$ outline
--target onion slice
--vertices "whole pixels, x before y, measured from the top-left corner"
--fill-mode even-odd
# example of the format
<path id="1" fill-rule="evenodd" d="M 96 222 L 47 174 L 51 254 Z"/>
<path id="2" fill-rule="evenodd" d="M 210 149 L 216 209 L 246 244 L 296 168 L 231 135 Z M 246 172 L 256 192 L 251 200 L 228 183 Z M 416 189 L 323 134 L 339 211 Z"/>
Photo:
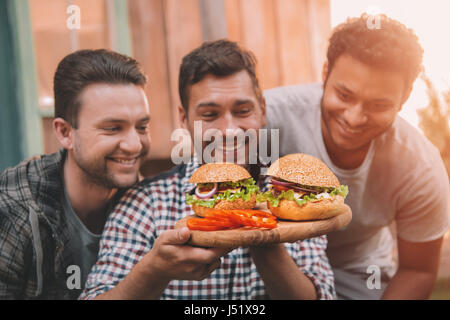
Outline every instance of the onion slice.
<path id="1" fill-rule="evenodd" d="M 319 192 L 319 191 L 311 189 L 301 187 L 297 186 L 293 185 L 295 186 L 291 186 L 291 188 L 297 191 L 302 191 L 304 192 L 318 194 Z"/>
<path id="2" fill-rule="evenodd" d="M 278 185 L 287 187 L 290 186 L 294 185 L 294 183 L 286 182 L 279 181 L 274 179 L 271 179 L 271 183 L 274 185 Z"/>
<path id="3" fill-rule="evenodd" d="M 286 182 L 279 181 L 274 179 L 271 179 L 271 183 L 274 185 L 285 186 L 283 187 L 288 187 L 295 190 L 296 191 L 302 191 L 304 192 L 318 194 L 319 192 L 319 191 L 302 187 L 299 186 L 294 183 Z"/>
<path id="4" fill-rule="evenodd" d="M 199 187 L 197 186 L 195 190 L 195 194 L 198 198 L 203 199 L 211 198 L 216 192 L 218 188 L 218 184 L 216 183 L 214 183 L 214 186 L 212 190 L 206 193 L 202 193 L 199 191 Z"/>

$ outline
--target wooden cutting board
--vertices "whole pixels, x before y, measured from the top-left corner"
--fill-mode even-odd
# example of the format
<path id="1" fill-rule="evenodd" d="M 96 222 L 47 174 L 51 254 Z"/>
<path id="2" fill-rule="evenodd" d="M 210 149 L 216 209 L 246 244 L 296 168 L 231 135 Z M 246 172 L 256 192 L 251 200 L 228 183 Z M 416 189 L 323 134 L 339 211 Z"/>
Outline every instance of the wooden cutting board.
<path id="1" fill-rule="evenodd" d="M 210 231 L 204 231 L 192 230 L 189 244 L 204 247 L 229 247 L 248 246 L 289 242 L 293 242 L 326 234 L 330 232 L 342 229 L 349 224 L 352 218 L 352 213 L 349 206 L 344 205 L 341 212 L 331 218 L 323 220 L 305 221 L 294 221 L 278 220 L 278 227 L 273 229 L 265 229 L 245 227 L 230 230 Z M 176 223 L 175 228 L 180 228 L 186 226 L 186 220 L 196 215 L 191 215 L 180 220 Z M 268 210 L 265 208 L 257 208 L 260 210 Z"/>

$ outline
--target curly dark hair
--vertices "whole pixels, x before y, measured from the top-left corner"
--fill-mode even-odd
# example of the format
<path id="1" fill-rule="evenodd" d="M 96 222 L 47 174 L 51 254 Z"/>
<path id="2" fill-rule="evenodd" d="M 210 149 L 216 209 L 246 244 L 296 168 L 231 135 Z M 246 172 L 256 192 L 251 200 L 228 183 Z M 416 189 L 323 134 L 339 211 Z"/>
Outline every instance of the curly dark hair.
<path id="1" fill-rule="evenodd" d="M 328 74 L 330 74 L 335 62 L 340 55 L 347 54 L 364 63 L 386 69 L 398 71 L 402 73 L 407 85 L 410 86 L 422 71 L 422 64 L 423 50 L 419 42 L 418 38 L 413 31 L 401 23 L 382 14 L 374 17 L 365 13 L 358 18 L 350 18 L 345 22 L 335 27 L 329 40 L 329 44 L 327 53 L 328 65 Z"/>
<path id="2" fill-rule="evenodd" d="M 179 75 L 179 94 L 182 106 L 186 111 L 188 110 L 189 90 L 192 85 L 201 81 L 206 75 L 211 74 L 218 77 L 225 77 L 244 70 L 248 73 L 252 82 L 253 88 L 258 101 L 262 101 L 263 97 L 256 74 L 256 66 L 257 60 L 253 53 L 240 47 L 237 43 L 226 39 L 220 39 L 220 40 L 205 42 L 199 47 L 193 50 L 182 59 Z"/>

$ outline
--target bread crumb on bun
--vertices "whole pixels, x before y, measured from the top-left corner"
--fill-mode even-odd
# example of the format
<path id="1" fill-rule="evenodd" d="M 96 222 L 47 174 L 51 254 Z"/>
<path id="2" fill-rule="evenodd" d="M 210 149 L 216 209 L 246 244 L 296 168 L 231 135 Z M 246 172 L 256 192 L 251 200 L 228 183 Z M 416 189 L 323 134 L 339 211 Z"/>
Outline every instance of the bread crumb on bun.
<path id="1" fill-rule="evenodd" d="M 266 174 L 286 181 L 306 186 L 329 187 L 339 187 L 340 185 L 338 179 L 325 163 L 324 163 L 319 159 L 310 155 L 299 153 L 294 154 L 290 154 L 277 159 L 269 168 Z"/>
<path id="2" fill-rule="evenodd" d="M 226 182 L 230 181 L 234 182 L 246 179 L 251 178 L 251 176 L 247 170 L 241 166 L 233 163 L 209 163 L 201 166 L 195 171 L 189 180 L 189 183 L 203 183 Z"/>
<path id="3" fill-rule="evenodd" d="M 324 199 L 313 202 L 308 202 L 300 207 L 295 201 L 287 200 L 280 200 L 278 207 L 272 207 L 268 201 L 267 205 L 271 213 L 281 219 L 298 221 L 327 219 L 335 216 L 342 212 L 344 208 L 344 198 L 340 196 L 335 196 L 329 199 Z"/>
<path id="4" fill-rule="evenodd" d="M 348 191 L 347 186 L 341 186 L 337 178 L 324 162 L 313 156 L 300 153 L 286 155 L 280 158 L 271 165 L 266 174 L 278 180 L 291 183 L 293 185 L 285 184 L 290 195 L 282 193 L 276 196 L 278 201 L 267 200 L 268 209 L 276 216 L 281 219 L 292 220 L 296 221 L 328 219 L 342 212 L 344 208 L 344 199 Z M 278 188 L 275 185 L 271 188 Z M 268 191 L 273 193 L 273 189 Z M 315 197 L 320 193 L 320 197 Z"/>

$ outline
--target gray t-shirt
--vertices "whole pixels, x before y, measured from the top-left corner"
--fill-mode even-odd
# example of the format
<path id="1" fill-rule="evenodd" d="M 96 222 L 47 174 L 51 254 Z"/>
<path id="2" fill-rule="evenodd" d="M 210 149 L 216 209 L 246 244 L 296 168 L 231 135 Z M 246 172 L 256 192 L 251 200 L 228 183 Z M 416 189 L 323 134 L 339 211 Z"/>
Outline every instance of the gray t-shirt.
<path id="1" fill-rule="evenodd" d="M 92 267 L 96 262 L 99 249 L 99 242 L 102 234 L 95 234 L 89 231 L 73 210 L 67 195 L 65 188 L 64 189 L 64 193 L 63 206 L 64 212 L 70 233 L 71 236 L 69 240 L 68 248 L 73 259 L 74 265 L 79 267 L 81 272 L 81 290 L 83 289 L 88 276 Z"/>
<path id="2" fill-rule="evenodd" d="M 365 273 L 369 266 L 374 265 L 380 268 L 383 276 L 391 277 L 396 269 L 393 251 L 394 241 L 388 226 L 395 222 L 397 236 L 407 241 L 416 242 L 427 242 L 441 237 L 449 228 L 448 209 L 449 180 L 438 150 L 416 129 L 398 116 L 390 129 L 372 141 L 368 154 L 360 167 L 350 170 L 344 170 L 335 166 L 330 159 L 323 141 L 320 123 L 321 115 L 320 105 L 323 91 L 320 84 L 308 84 L 271 89 L 264 92 L 266 100 L 268 128 L 280 129 L 280 156 L 300 152 L 310 154 L 323 160 L 336 175 L 341 183 L 349 186 L 349 194 L 345 201 L 352 209 L 353 217 L 351 222 L 344 230 L 328 234 L 328 256 L 333 267 L 357 273 Z"/>

